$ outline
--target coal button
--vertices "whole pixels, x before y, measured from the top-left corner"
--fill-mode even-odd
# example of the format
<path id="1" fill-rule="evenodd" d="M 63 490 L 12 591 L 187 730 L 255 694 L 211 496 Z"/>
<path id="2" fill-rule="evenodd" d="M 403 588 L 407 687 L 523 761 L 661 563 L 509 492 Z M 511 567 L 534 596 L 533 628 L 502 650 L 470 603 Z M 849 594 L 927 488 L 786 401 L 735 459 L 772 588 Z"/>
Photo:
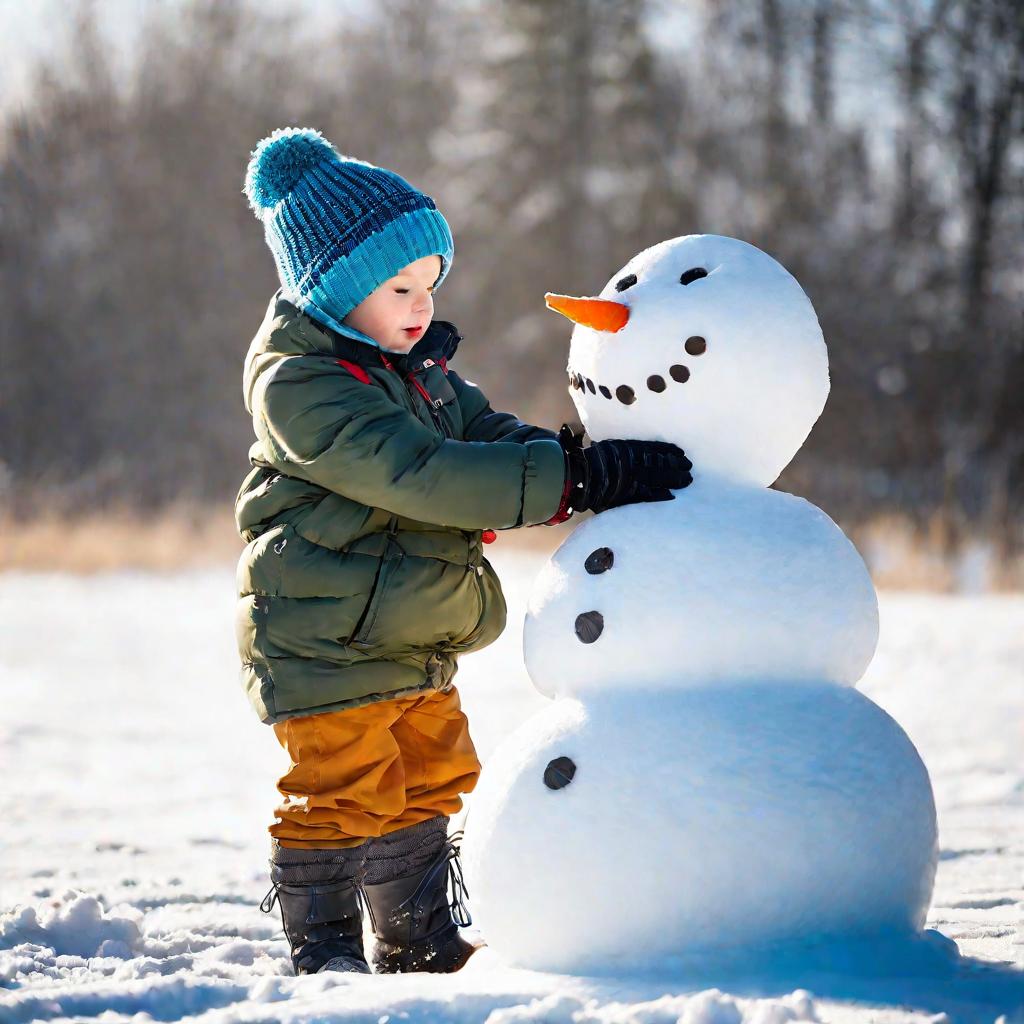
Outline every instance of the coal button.
<path id="1" fill-rule="evenodd" d="M 578 638 L 584 643 L 594 643 L 602 633 L 604 624 L 602 614 L 597 611 L 588 611 L 577 616 L 575 622 L 575 632 Z"/>
<path id="2" fill-rule="evenodd" d="M 592 552 L 585 560 L 585 569 L 590 574 L 596 575 L 604 572 L 611 568 L 614 562 L 614 553 L 609 547 L 600 547 Z"/>
<path id="3" fill-rule="evenodd" d="M 576 765 L 571 759 L 565 756 L 561 756 L 550 761 L 545 769 L 543 777 L 544 784 L 551 790 L 558 790 L 567 786 L 573 780 L 576 770 Z"/>
<path id="4" fill-rule="evenodd" d="M 686 341 L 684 347 L 688 354 L 696 356 L 705 352 L 707 347 L 705 338 L 698 336 L 691 336 Z"/>
<path id="5" fill-rule="evenodd" d="M 686 382 L 689 378 L 690 374 L 688 368 L 679 364 L 675 364 L 670 367 L 670 374 L 675 381 L 680 382 Z"/>

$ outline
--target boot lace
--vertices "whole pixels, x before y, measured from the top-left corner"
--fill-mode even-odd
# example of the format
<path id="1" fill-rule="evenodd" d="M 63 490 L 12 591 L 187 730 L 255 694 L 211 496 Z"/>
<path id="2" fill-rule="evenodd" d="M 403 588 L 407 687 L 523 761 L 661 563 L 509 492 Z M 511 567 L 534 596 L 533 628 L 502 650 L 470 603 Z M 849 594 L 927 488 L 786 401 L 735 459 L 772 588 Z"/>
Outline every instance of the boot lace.
<path id="1" fill-rule="evenodd" d="M 466 927 L 472 924 L 472 918 L 465 900 L 469 894 L 465 881 L 460 857 L 461 843 L 463 836 L 463 831 L 459 830 L 449 838 L 448 847 L 450 852 L 446 853 L 448 868 L 448 884 L 451 895 L 451 901 L 449 905 L 453 919 L 460 927 Z"/>
<path id="2" fill-rule="evenodd" d="M 278 889 L 276 881 L 271 887 L 259 905 L 259 909 L 263 912 L 268 914 L 272 911 L 274 906 L 278 899 Z"/>
<path id="3" fill-rule="evenodd" d="M 423 910 L 424 897 L 430 891 L 440 872 L 447 870 L 446 886 L 450 896 L 448 907 L 453 921 L 460 927 L 467 927 L 473 923 L 466 901 L 469 892 L 465 882 L 460 856 L 461 843 L 464 833 L 461 829 L 449 836 L 439 856 L 430 866 L 414 892 L 395 909 L 408 909 L 410 914 L 415 917 Z M 372 927 L 376 930 L 377 924 L 369 901 L 361 887 L 359 893 L 363 906 L 369 917 Z"/>

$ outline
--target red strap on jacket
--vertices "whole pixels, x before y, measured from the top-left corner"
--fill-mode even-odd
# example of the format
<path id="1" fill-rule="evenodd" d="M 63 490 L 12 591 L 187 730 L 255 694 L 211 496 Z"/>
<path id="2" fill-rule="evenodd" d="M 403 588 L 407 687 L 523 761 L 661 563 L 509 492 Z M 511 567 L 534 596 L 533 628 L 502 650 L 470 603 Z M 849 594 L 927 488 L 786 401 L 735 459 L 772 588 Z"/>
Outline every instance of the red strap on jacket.
<path id="1" fill-rule="evenodd" d="M 349 371 L 354 376 L 363 383 L 367 384 L 371 384 L 372 382 L 367 372 L 362 367 L 355 363 L 338 358 L 337 363 Z"/>
<path id="2" fill-rule="evenodd" d="M 435 405 L 433 398 L 416 377 L 410 375 L 409 378 L 420 393 L 428 405 L 433 408 Z"/>

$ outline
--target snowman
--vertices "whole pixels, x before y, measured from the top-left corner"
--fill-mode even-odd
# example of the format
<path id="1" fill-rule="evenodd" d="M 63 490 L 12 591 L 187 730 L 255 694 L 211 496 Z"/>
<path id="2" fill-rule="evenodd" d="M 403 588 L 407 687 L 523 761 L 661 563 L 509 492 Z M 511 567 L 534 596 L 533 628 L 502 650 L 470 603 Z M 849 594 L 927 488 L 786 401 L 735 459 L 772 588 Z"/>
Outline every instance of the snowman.
<path id="1" fill-rule="evenodd" d="M 571 394 L 590 439 L 627 438 L 674 442 L 692 458 L 694 482 L 670 501 L 622 506 L 592 517 L 576 529 L 543 567 L 530 597 L 524 631 L 525 662 L 533 684 L 553 702 L 504 741 L 485 766 L 466 825 L 463 855 L 477 920 L 498 957 L 523 967 L 580 972 L 779 949 L 782 944 L 912 937 L 921 930 L 930 901 L 937 859 L 936 815 L 928 773 L 909 738 L 892 718 L 854 688 L 873 656 L 878 636 L 877 600 L 866 566 L 844 533 L 815 505 L 769 486 L 799 449 L 823 408 L 829 389 L 827 351 L 813 307 L 798 283 L 778 262 L 748 243 L 720 236 L 692 235 L 667 240 L 636 255 L 592 298 L 547 295 L 547 305 L 574 321 L 568 366 Z"/>

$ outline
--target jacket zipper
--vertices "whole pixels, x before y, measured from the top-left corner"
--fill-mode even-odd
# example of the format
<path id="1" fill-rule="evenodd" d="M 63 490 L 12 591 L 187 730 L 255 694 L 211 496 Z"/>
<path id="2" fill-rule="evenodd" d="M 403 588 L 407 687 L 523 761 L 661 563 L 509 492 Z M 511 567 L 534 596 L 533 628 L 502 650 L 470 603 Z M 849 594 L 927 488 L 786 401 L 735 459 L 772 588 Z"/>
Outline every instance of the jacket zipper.
<path id="1" fill-rule="evenodd" d="M 440 399 L 434 399 L 421 383 L 416 379 L 414 375 L 417 371 L 412 371 L 406 379 L 410 380 L 420 393 L 426 403 L 431 416 L 437 426 L 446 438 L 449 436 L 436 410 L 443 404 Z"/>
<path id="2" fill-rule="evenodd" d="M 379 558 L 369 596 L 360 616 L 347 641 L 347 645 L 362 647 L 366 646 L 366 635 L 371 630 L 376 619 L 385 584 L 383 577 L 389 561 L 394 561 L 391 557 L 393 547 L 397 547 L 400 553 L 398 557 L 399 562 L 405 553 L 395 537 L 397 521 L 393 515 L 389 520 L 384 549 Z M 397 567 L 392 567 L 391 572 L 395 572 Z M 365 621 L 373 612 L 369 622 Z"/>
<path id="3" fill-rule="evenodd" d="M 443 404 L 441 399 L 434 399 L 417 378 L 415 374 L 435 364 L 429 359 L 419 370 L 410 371 L 405 379 L 413 384 L 422 396 L 433 420 L 444 437 L 450 437 L 436 410 Z M 467 564 L 467 572 L 473 573 L 482 607 L 486 606 L 482 578 L 484 571 L 482 563 L 478 565 Z M 481 632 L 482 626 L 479 624 L 462 643 L 472 643 Z M 389 369 L 394 369 L 393 365 L 382 355 L 385 366 Z"/>
<path id="4" fill-rule="evenodd" d="M 404 379 L 412 383 L 419 392 L 426 404 L 432 418 L 442 434 L 446 438 L 450 437 L 436 410 L 443 404 L 441 399 L 433 399 L 431 395 L 415 376 L 418 371 L 411 371 Z M 474 574 L 478 592 L 482 607 L 486 608 L 482 578 L 484 571 L 482 563 L 476 566 L 469 563 L 466 570 Z M 482 626 L 479 622 L 462 644 L 471 644 L 482 631 Z M 401 376 L 387 357 L 380 353 L 383 364 L 389 370 L 397 373 Z M 434 365 L 433 361 L 428 361 L 421 369 L 426 369 L 430 365 Z"/>
<path id="5" fill-rule="evenodd" d="M 422 396 L 431 410 L 435 409 L 437 405 L 442 404 L 440 399 L 435 400 L 415 376 L 416 371 L 411 371 L 407 378 L 415 386 Z"/>
<path id="6" fill-rule="evenodd" d="M 422 384 L 415 376 L 418 371 L 411 371 L 402 379 L 413 384 L 424 400 L 433 421 L 445 438 L 449 438 L 450 436 L 437 412 L 442 403 L 441 399 L 434 399 Z M 381 358 L 385 367 L 397 373 L 392 363 L 381 352 Z M 428 360 L 421 369 L 425 369 L 429 365 L 434 365 L 433 360 Z"/>

